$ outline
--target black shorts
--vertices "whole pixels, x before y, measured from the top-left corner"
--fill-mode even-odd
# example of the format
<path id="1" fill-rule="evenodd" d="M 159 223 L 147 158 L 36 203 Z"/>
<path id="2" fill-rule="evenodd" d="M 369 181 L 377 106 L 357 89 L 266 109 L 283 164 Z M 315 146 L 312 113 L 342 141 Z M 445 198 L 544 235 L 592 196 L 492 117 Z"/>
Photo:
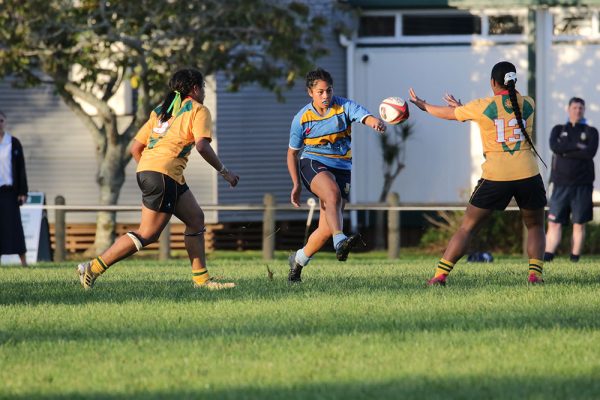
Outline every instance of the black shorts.
<path id="1" fill-rule="evenodd" d="M 180 184 L 170 177 L 161 173 L 153 171 L 141 171 L 136 174 L 137 181 L 142 193 L 142 201 L 144 206 L 154 211 L 173 214 L 178 198 L 190 188 L 185 184 Z"/>
<path id="2" fill-rule="evenodd" d="M 593 203 L 592 199 L 593 185 L 577 185 L 569 186 L 555 185 L 550 200 L 550 205 L 549 209 L 548 220 L 556 223 L 565 224 L 569 223 L 569 215 L 572 214 L 572 222 L 578 224 L 583 224 L 593 219 Z"/>
<path id="3" fill-rule="evenodd" d="M 340 191 L 342 199 L 349 201 L 351 178 L 351 171 L 349 170 L 339 169 L 330 167 L 318 161 L 304 158 L 300 160 L 299 166 L 300 172 L 300 176 L 304 185 L 310 192 L 314 194 L 310 189 L 310 185 L 315 176 L 320 172 L 327 171 L 333 174 Z"/>
<path id="4" fill-rule="evenodd" d="M 532 177 L 513 181 L 493 181 L 484 179 L 480 179 L 474 190 L 469 202 L 474 206 L 482 209 L 503 210 L 507 207 L 512 198 L 514 197 L 519 208 L 529 210 L 535 210 L 543 208 L 547 203 L 545 188 L 540 174 Z"/>

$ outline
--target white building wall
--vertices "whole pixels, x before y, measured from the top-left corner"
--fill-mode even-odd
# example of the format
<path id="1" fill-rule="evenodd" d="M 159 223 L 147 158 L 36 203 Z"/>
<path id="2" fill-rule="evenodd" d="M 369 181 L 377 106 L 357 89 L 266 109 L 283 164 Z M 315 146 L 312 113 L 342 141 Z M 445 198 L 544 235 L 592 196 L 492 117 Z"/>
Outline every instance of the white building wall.
<path id="1" fill-rule="evenodd" d="M 354 61 L 354 74 L 355 100 L 377 113 L 378 103 L 387 96 L 398 96 L 408 99 L 408 88 L 413 87 L 419 96 L 435 104 L 443 104 L 442 97 L 445 92 L 452 93 L 464 103 L 475 98 L 490 96 L 489 73 L 495 62 L 508 59 L 517 66 L 519 80 L 516 87 L 523 93 L 527 93 L 527 50 L 525 44 L 494 44 L 393 47 L 360 47 L 356 49 Z M 392 190 L 398 192 L 402 202 L 432 203 L 466 201 L 481 173 L 482 148 L 476 124 L 437 119 L 419 110 L 410 104 L 410 122 L 414 124 L 415 134 L 407 143 L 406 167 L 395 182 Z M 538 93 L 546 94 L 541 98 L 535 98 L 540 131 L 536 132 L 538 147 L 546 163 L 550 166 L 551 156 L 548 141 L 551 127 L 566 121 L 566 104 L 573 95 L 585 98 L 587 107 L 586 116 L 590 124 L 600 126 L 600 45 L 591 43 L 552 43 L 549 53 L 538 58 L 538 64 L 543 63 L 545 73 L 537 76 Z M 353 180 L 356 196 L 354 202 L 377 201 L 383 182 L 381 153 L 377 137 L 370 129 L 357 125 L 353 131 L 354 161 Z M 539 163 L 542 176 L 547 180 L 550 172 Z M 596 157 L 596 176 L 600 177 L 600 161 Z M 596 201 L 600 200 L 600 192 L 596 190 Z M 600 188 L 600 178 L 595 183 L 596 189 Z"/>
<path id="2" fill-rule="evenodd" d="M 516 62 L 518 70 L 526 69 L 526 46 L 462 46 L 357 48 L 355 60 L 355 96 L 357 101 L 376 113 L 381 99 L 390 96 L 399 96 L 408 100 L 408 90 L 412 86 L 419 96 L 435 104 L 441 104 L 444 93 L 452 93 L 464 102 L 475 98 L 490 96 L 489 72 L 494 63 L 501 59 L 521 60 Z M 406 166 L 395 182 L 392 190 L 400 194 L 401 201 L 424 203 L 455 202 L 467 200 L 472 186 L 476 181 L 482 160 L 481 142 L 476 124 L 441 120 L 426 114 L 410 104 L 410 123 L 414 124 L 414 134 L 407 142 Z M 383 182 L 381 171 L 383 164 L 379 142 L 375 133 L 362 126 L 356 126 L 353 134 L 354 158 L 353 183 L 356 187 L 356 202 L 377 201 Z M 519 81 L 519 89 L 526 87 L 526 78 Z M 389 132 L 393 130 L 393 126 L 388 126 Z"/>

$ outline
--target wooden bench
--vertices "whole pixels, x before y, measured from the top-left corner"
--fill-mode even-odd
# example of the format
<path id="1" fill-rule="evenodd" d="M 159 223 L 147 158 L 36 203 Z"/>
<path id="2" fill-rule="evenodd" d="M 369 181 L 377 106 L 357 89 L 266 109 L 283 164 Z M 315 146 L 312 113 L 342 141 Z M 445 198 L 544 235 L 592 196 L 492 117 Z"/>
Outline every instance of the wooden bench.
<path id="1" fill-rule="evenodd" d="M 258 222 L 234 223 L 212 224 L 206 226 L 205 241 L 205 248 L 207 253 L 217 250 L 257 250 L 262 248 L 262 223 Z M 82 253 L 93 245 L 96 231 L 96 224 L 90 223 L 74 223 L 66 225 L 66 232 L 65 245 L 67 254 Z M 304 221 L 295 221 L 289 222 L 283 221 L 277 224 L 276 234 L 276 248 L 282 250 L 294 250 L 303 244 L 304 228 Z M 175 223 L 170 225 L 171 245 L 172 250 L 185 250 L 184 237 L 185 224 Z M 127 232 L 138 228 L 138 224 L 117 224 L 116 231 L 117 237 Z M 55 249 L 55 231 L 54 224 L 50 224 L 50 233 L 51 247 Z M 158 242 L 150 245 L 145 248 L 157 250 L 159 246 Z M 316 229 L 316 224 L 313 224 L 312 229 Z"/>
<path id="2" fill-rule="evenodd" d="M 96 231 L 96 224 L 91 224 L 66 224 L 66 234 L 65 245 L 67 253 L 75 253 L 82 252 L 88 249 L 94 242 Z M 185 250 L 184 237 L 185 224 L 170 224 L 171 250 Z M 206 225 L 205 242 L 205 248 L 207 252 L 212 252 L 215 248 L 215 232 L 223 228 L 222 224 Z M 117 237 L 138 228 L 138 224 L 117 224 L 116 233 Z M 50 236 L 52 248 L 55 249 L 55 229 L 54 224 L 50 224 Z M 159 245 L 157 242 L 145 247 L 149 249 L 158 249 Z"/>

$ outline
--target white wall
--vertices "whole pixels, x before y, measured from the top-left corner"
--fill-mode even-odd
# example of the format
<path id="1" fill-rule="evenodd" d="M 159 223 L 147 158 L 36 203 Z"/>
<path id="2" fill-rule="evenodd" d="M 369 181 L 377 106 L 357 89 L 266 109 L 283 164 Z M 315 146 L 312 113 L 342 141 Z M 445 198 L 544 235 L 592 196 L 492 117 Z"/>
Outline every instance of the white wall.
<path id="1" fill-rule="evenodd" d="M 517 66 L 519 79 L 517 89 L 527 95 L 527 52 L 525 44 L 488 45 L 472 45 L 401 47 L 360 47 L 356 49 L 354 64 L 355 99 L 376 114 L 381 99 L 390 96 L 398 96 L 408 99 L 408 89 L 413 86 L 419 96 L 435 104 L 443 104 L 442 97 L 445 92 L 451 92 L 464 103 L 474 98 L 490 96 L 489 73 L 495 62 L 508 59 Z M 416 133 L 407 145 L 406 167 L 396 181 L 392 190 L 398 192 L 402 202 L 432 203 L 466 201 L 481 172 L 482 148 L 476 124 L 442 120 L 431 117 L 410 104 L 410 122 L 414 124 Z M 590 124 L 600 125 L 600 45 L 577 43 L 552 44 L 550 52 L 537 61 L 545 63 L 546 76 L 542 75 L 537 78 L 538 92 L 546 95 L 536 99 L 536 117 L 542 119 L 539 123 L 540 131 L 536 132 L 539 151 L 550 166 L 551 156 L 548 143 L 550 130 L 553 126 L 566 120 L 566 103 L 571 96 L 578 96 L 586 99 L 587 109 L 586 116 Z M 377 201 L 382 185 L 381 161 L 379 145 L 376 135 L 364 126 L 356 125 L 353 132 L 354 159 L 353 182 L 357 201 Z M 596 158 L 596 188 L 600 187 L 600 162 Z M 539 163 L 542 175 L 546 180 L 550 173 Z M 366 54 L 368 61 L 362 59 Z M 597 202 L 600 197 L 597 190 Z"/>
<path id="2" fill-rule="evenodd" d="M 493 64 L 502 59 L 516 60 L 517 68 L 524 71 L 526 64 L 526 46 L 501 46 L 494 48 L 487 46 L 472 47 L 467 46 L 397 47 L 357 48 L 355 60 L 355 99 L 376 114 L 380 100 L 389 96 L 398 96 L 408 99 L 408 90 L 412 86 L 419 96 L 435 104 L 443 104 L 442 97 L 448 91 L 464 102 L 475 98 L 490 96 L 489 73 Z M 431 117 L 410 104 L 410 122 L 414 124 L 415 134 L 407 143 L 406 167 L 395 182 L 392 190 L 398 192 L 402 202 L 430 203 L 463 201 L 468 199 L 472 186 L 479 176 L 481 164 L 483 160 L 478 130 L 475 124 L 441 120 Z M 354 178 L 356 201 L 377 201 L 383 181 L 381 171 L 382 164 L 378 139 L 374 133 L 362 126 L 356 126 L 353 136 Z M 520 79 L 519 89 L 526 87 L 526 79 Z M 363 61 L 364 55 L 368 56 L 368 62 Z"/>

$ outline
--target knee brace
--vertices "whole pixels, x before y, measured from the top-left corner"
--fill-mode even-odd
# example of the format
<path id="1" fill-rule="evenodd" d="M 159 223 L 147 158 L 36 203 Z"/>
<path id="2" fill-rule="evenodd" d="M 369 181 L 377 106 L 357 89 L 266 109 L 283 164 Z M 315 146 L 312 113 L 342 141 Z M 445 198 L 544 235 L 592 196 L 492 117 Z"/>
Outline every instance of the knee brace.
<path id="1" fill-rule="evenodd" d="M 205 226 L 203 229 L 196 233 L 184 233 L 185 238 L 186 237 L 199 236 L 203 235 L 206 231 L 206 230 Z"/>
<path id="2" fill-rule="evenodd" d="M 127 236 L 132 240 L 137 250 L 138 251 L 139 251 L 147 244 L 145 240 L 139 235 L 134 232 L 130 231 L 131 232 L 127 232 Z"/>

